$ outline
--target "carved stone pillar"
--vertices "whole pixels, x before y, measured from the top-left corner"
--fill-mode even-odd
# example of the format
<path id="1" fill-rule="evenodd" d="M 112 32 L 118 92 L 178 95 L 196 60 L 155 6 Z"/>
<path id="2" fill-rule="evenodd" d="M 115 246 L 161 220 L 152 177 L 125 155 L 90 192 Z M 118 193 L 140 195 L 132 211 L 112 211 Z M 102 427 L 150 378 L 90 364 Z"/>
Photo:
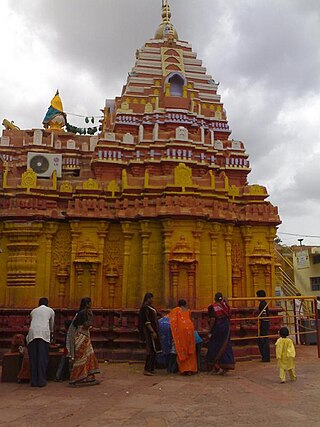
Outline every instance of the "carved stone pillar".
<path id="1" fill-rule="evenodd" d="M 142 124 L 139 126 L 138 137 L 139 142 L 142 142 L 144 138 L 144 128 Z"/>
<path id="2" fill-rule="evenodd" d="M 149 246 L 149 240 L 151 235 L 150 226 L 150 221 L 141 221 L 140 224 L 140 229 L 139 233 L 141 238 L 142 252 L 142 278 L 141 285 L 142 283 L 141 292 L 141 296 L 142 296 L 147 292 L 148 282 L 149 284 L 148 272 L 148 268 Z"/>
<path id="3" fill-rule="evenodd" d="M 265 290 L 267 295 L 274 296 L 274 292 L 272 292 L 272 268 L 271 263 L 270 265 L 266 265 L 264 270 L 265 278 Z"/>
<path id="4" fill-rule="evenodd" d="M 44 285 L 45 287 L 44 291 L 44 295 L 48 297 L 53 295 L 54 279 L 51 274 L 52 254 L 52 240 L 58 229 L 58 224 L 54 223 L 47 223 L 45 226 L 46 247 L 45 251 L 45 276 L 47 279 Z"/>
<path id="5" fill-rule="evenodd" d="M 37 282 L 37 262 L 39 246 L 38 240 L 43 231 L 43 223 L 13 223 L 9 222 L 4 224 L 3 235 L 8 239 L 7 248 L 8 253 L 7 264 L 7 284 L 5 296 L 5 306 L 10 307 L 15 306 L 15 287 L 25 287 L 24 293 L 27 301 L 29 297 L 29 292 L 26 287 L 32 286 L 36 286 Z M 45 292 L 43 288 L 44 284 L 40 282 L 39 286 L 42 286 L 41 293 Z M 30 305 L 34 305 L 34 301 L 29 300 Z M 44 271 L 42 273 L 44 277 Z"/>
<path id="6" fill-rule="evenodd" d="M 159 123 L 155 123 L 153 130 L 153 140 L 156 141 L 159 139 Z"/>
<path id="7" fill-rule="evenodd" d="M 81 287 L 83 283 L 82 282 L 82 278 L 84 270 L 83 265 L 79 263 L 80 264 L 76 264 L 75 267 L 76 272 L 75 285 Z"/>
<path id="8" fill-rule="evenodd" d="M 195 282 L 196 276 L 196 264 L 194 263 L 189 266 L 187 273 L 188 281 L 188 303 L 191 309 L 197 308 L 196 307 L 196 297 L 195 292 L 196 286 Z"/>
<path id="9" fill-rule="evenodd" d="M 95 300 L 96 302 L 96 278 L 97 274 L 98 266 L 96 263 L 92 263 L 89 268 L 90 278 L 90 296 L 94 302 Z"/>
<path id="10" fill-rule="evenodd" d="M 70 276 L 71 248 L 71 238 L 69 224 L 60 224 L 52 239 L 51 252 L 51 274 L 50 303 L 57 307 L 69 307 L 69 295 L 67 292 Z"/>
<path id="11" fill-rule="evenodd" d="M 176 264 L 172 264 L 174 265 L 171 265 L 170 274 L 171 272 L 171 289 L 170 306 L 172 306 L 177 303 L 178 297 L 178 286 L 179 270 L 178 266 Z"/>
<path id="12" fill-rule="evenodd" d="M 259 273 L 259 269 L 257 265 L 251 265 L 252 283 L 254 291 L 254 295 L 255 295 L 257 290 L 258 290 L 259 284 L 258 279 Z"/>
<path id="13" fill-rule="evenodd" d="M 231 240 L 232 242 L 233 225 L 228 225 L 225 226 L 224 240 L 225 240 L 226 262 L 227 278 L 227 293 L 228 297 L 232 296 L 232 257 L 231 259 L 232 253 L 232 247 Z"/>
<path id="14" fill-rule="evenodd" d="M 220 224 L 218 223 L 213 223 L 211 227 L 211 231 L 212 230 L 209 234 L 210 238 L 210 246 L 211 268 L 211 301 L 214 301 L 214 296 L 217 291 L 218 284 L 217 283 L 217 272 L 218 274 L 217 268 L 218 270 L 217 261 L 217 241 L 221 228 Z"/>
<path id="15" fill-rule="evenodd" d="M 98 258 L 100 262 L 100 268 L 98 269 L 97 276 L 97 285 L 98 283 L 97 290 L 95 299 L 96 303 L 96 306 L 100 307 L 102 306 L 103 288 L 103 270 L 102 266 L 103 266 L 104 253 L 106 237 L 108 233 L 109 225 L 109 223 L 105 222 L 100 222 L 98 226 L 97 234 L 98 236 Z"/>
<path id="16" fill-rule="evenodd" d="M 73 221 L 70 223 L 71 233 L 71 261 L 70 284 L 70 299 L 71 304 L 75 304 L 75 286 L 76 284 L 80 286 L 82 285 L 82 279 L 83 269 L 80 265 L 76 265 L 73 268 L 76 257 L 77 246 L 79 238 L 81 234 L 80 223 L 77 221 Z M 82 273 L 81 270 L 82 269 Z"/>
<path id="17" fill-rule="evenodd" d="M 276 268 L 275 267 L 276 262 L 275 257 L 275 253 L 274 240 L 276 237 L 276 228 L 274 227 L 269 229 L 269 234 L 267 238 L 268 242 L 268 249 L 271 256 L 271 266 L 269 276 L 270 277 L 269 282 L 269 287 L 268 292 L 271 296 L 275 295 L 275 280 L 276 282 L 275 272 Z"/>
<path id="18" fill-rule="evenodd" d="M 108 285 L 109 295 L 109 304 L 111 308 L 114 308 L 114 306 L 115 292 L 119 276 L 119 272 L 115 266 L 110 266 L 106 268 L 105 275 L 106 281 Z"/>
<path id="19" fill-rule="evenodd" d="M 129 264 L 131 249 L 132 238 L 134 233 L 132 227 L 132 223 L 127 221 L 121 223 L 124 241 L 124 253 L 123 270 L 123 274 L 122 297 L 122 307 L 125 308 L 128 306 L 128 294 L 129 274 L 130 274 L 129 269 Z"/>
<path id="20" fill-rule="evenodd" d="M 250 263 L 250 248 L 252 237 L 252 227 L 250 226 L 242 226 L 241 229 L 242 236 L 243 236 L 245 252 L 245 295 L 249 297 L 253 296 L 250 281 L 251 276 Z"/>
<path id="21" fill-rule="evenodd" d="M 65 267 L 61 267 L 58 272 L 57 274 L 57 278 L 59 283 L 59 289 L 58 294 L 60 306 L 63 307 L 63 303 L 66 295 L 65 290 L 67 281 L 69 277 L 69 273 L 67 268 Z"/>
<path id="22" fill-rule="evenodd" d="M 171 243 L 171 239 L 173 232 L 173 220 L 163 220 L 162 223 L 163 229 L 162 233 L 163 239 L 163 247 L 164 269 L 164 278 L 163 276 L 164 284 L 164 290 L 163 299 L 166 307 L 169 307 L 170 303 L 170 272 L 169 259 L 171 247 L 172 241 Z"/>
<path id="23" fill-rule="evenodd" d="M 233 241 L 232 244 L 232 298 L 239 298 L 245 296 L 245 293 L 243 281 L 243 271 L 244 267 L 243 262 L 243 256 L 242 245 L 235 241 Z M 236 305 L 238 307 L 244 305 L 243 302 L 237 302 Z"/>
<path id="24" fill-rule="evenodd" d="M 196 263 L 199 264 L 200 260 L 200 240 L 202 233 L 204 225 L 204 221 L 197 220 L 195 223 L 195 227 L 192 231 L 193 238 L 194 242 L 194 252 Z M 196 299 L 200 292 L 199 285 L 200 287 L 200 280 L 199 273 L 197 276 L 196 271 L 195 269 L 194 272 L 194 287 L 195 293 L 193 296 L 193 300 L 189 300 L 189 305 L 190 303 L 192 307 L 196 308 Z"/>

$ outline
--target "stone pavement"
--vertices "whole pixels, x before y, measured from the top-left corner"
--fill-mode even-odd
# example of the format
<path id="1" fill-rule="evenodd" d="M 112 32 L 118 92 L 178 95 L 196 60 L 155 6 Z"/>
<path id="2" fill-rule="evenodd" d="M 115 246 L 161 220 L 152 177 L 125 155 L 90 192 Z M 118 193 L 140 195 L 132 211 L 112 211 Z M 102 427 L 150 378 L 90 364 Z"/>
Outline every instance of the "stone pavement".
<path id="1" fill-rule="evenodd" d="M 296 364 L 298 381 L 293 383 L 280 384 L 275 360 L 266 365 L 258 361 L 238 363 L 235 371 L 224 377 L 215 376 L 204 373 L 190 377 L 168 374 L 160 370 L 155 377 L 142 376 L 142 365 L 114 364 L 101 364 L 102 385 L 80 388 L 71 388 L 65 383 L 50 382 L 46 388 L 38 389 L 31 388 L 28 384 L 0 383 L 0 425 L 21 427 L 28 426 L 65 426 L 150 427 L 181 426 L 185 427 L 230 426 L 265 426 L 282 427 L 303 425 L 307 427 L 320 426 L 320 361 L 317 357 L 317 350 L 315 346 L 298 346 Z"/>

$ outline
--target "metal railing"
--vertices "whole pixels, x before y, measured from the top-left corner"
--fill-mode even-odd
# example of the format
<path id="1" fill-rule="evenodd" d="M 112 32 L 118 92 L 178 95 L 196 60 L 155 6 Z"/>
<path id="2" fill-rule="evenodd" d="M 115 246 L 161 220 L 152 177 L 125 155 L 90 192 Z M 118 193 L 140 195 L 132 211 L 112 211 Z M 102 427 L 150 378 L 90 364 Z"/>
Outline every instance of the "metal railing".
<path id="1" fill-rule="evenodd" d="M 318 353 L 318 358 L 320 358 L 320 342 L 319 319 L 317 307 L 317 299 L 313 296 L 287 296 L 283 297 L 269 297 L 231 298 L 228 300 L 231 307 L 233 306 L 233 303 L 249 302 L 248 306 L 254 303 L 257 307 L 262 300 L 266 301 L 266 305 L 269 309 L 274 308 L 278 310 L 278 315 L 264 316 L 262 320 L 273 320 L 277 319 L 282 326 L 287 326 L 290 332 L 290 335 L 295 337 L 296 344 L 302 343 L 307 341 L 306 337 L 310 334 L 315 334 Z M 258 308 L 253 316 L 243 317 L 235 317 L 231 319 L 231 323 L 243 322 L 245 321 L 257 323 L 258 334 L 254 336 L 236 337 L 231 338 L 232 341 L 237 341 L 264 338 L 276 338 L 280 336 L 273 334 L 260 336 L 260 324 L 262 312 L 258 312 Z M 297 312 L 297 306 L 300 306 L 299 312 Z M 300 302 L 297 305 L 296 301 Z"/>
<path id="2" fill-rule="evenodd" d="M 284 294 L 287 296 L 295 295 L 300 292 L 298 288 L 295 285 L 295 283 L 287 273 L 283 270 L 281 266 L 276 267 L 278 268 L 281 274 L 282 283 L 281 286 Z"/>

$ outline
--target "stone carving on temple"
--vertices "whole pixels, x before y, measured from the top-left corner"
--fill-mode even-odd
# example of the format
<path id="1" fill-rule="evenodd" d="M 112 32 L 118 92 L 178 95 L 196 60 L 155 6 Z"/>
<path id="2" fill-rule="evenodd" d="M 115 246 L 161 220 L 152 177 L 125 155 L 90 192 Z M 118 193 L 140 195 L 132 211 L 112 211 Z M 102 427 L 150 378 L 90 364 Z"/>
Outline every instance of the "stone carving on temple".
<path id="1" fill-rule="evenodd" d="M 71 235 L 70 230 L 68 226 L 60 226 L 59 228 L 53 237 L 52 246 L 52 263 L 53 285 L 51 289 L 51 293 L 50 297 L 58 304 L 64 303 L 64 299 L 66 295 L 68 281 L 70 277 L 71 265 Z M 56 292 L 56 288 L 55 277 L 57 278 L 58 286 L 58 292 Z"/>

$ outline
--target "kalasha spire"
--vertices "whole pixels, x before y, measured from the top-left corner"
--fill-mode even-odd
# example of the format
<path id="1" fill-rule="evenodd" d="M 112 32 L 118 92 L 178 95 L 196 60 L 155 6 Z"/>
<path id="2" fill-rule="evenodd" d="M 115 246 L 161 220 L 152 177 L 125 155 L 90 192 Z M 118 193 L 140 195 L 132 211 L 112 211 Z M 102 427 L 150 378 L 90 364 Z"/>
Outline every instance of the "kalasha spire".
<path id="1" fill-rule="evenodd" d="M 162 21 L 157 30 L 155 34 L 155 39 L 165 39 L 169 34 L 173 34 L 175 39 L 178 39 L 178 35 L 176 30 L 171 22 L 171 14 L 170 7 L 168 3 L 168 0 L 162 0 Z"/>
<path id="2" fill-rule="evenodd" d="M 171 14 L 169 5 L 167 0 L 162 0 L 162 16 L 163 22 L 170 23 Z"/>

